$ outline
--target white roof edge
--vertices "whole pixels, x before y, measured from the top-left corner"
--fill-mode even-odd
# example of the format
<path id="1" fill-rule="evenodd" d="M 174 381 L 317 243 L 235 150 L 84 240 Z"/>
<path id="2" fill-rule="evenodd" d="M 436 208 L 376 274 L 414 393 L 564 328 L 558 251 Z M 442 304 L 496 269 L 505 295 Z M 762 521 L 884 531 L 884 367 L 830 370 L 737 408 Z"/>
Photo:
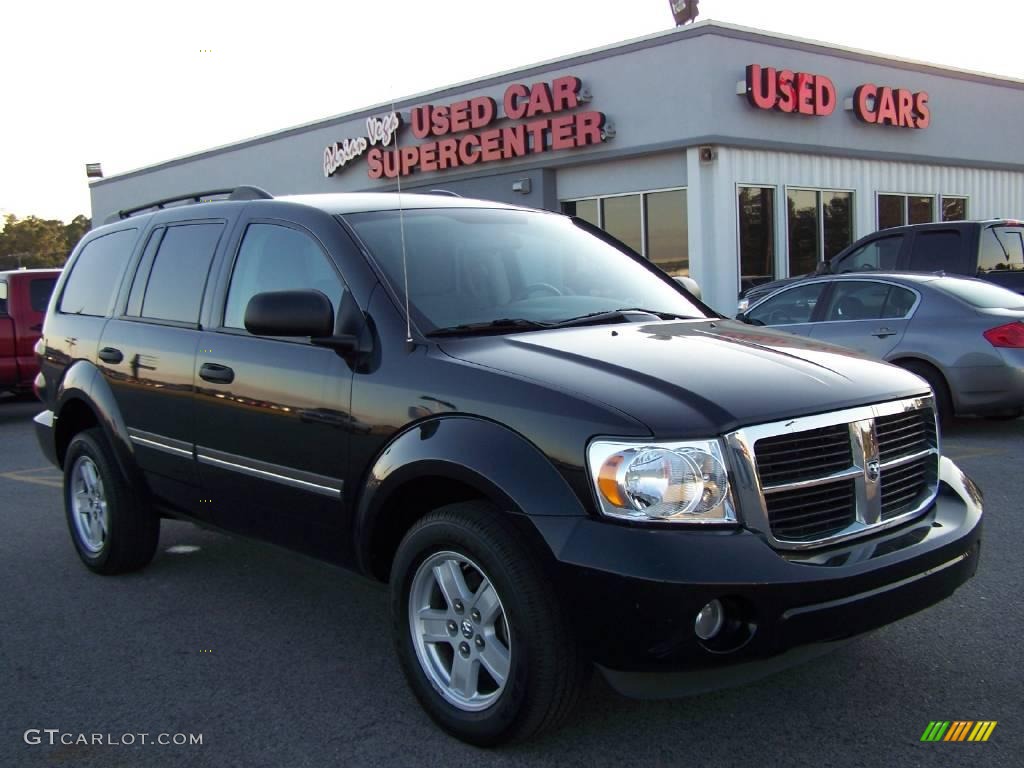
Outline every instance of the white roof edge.
<path id="1" fill-rule="evenodd" d="M 711 19 L 706 19 L 686 26 L 667 29 L 646 35 L 497 72 L 470 79 L 325 117 L 159 161 L 148 165 L 120 172 L 89 183 L 90 188 L 123 177 L 157 169 L 161 167 L 267 140 L 273 137 L 337 122 L 360 114 L 392 109 L 392 105 L 421 100 L 438 93 L 466 89 L 482 81 L 499 80 L 530 70 L 555 67 L 561 63 L 584 57 L 591 57 L 668 37 L 686 38 L 699 30 L 703 33 L 718 30 L 820 48 L 826 53 L 838 52 L 859 58 L 874 60 L 881 64 L 932 69 L 941 74 L 989 80 L 995 85 L 1024 86 L 1024 80 L 977 71 L 957 68 L 799 37 Z"/>

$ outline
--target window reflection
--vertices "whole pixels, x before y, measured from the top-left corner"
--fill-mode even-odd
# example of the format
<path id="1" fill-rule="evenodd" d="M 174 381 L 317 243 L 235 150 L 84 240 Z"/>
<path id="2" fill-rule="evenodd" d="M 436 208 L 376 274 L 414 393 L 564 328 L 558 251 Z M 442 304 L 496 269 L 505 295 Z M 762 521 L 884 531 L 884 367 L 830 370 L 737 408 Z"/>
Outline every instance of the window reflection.
<path id="1" fill-rule="evenodd" d="M 602 199 L 603 213 L 603 229 L 638 253 L 643 253 L 641 217 L 641 195 L 627 195 Z"/>
<path id="2" fill-rule="evenodd" d="M 820 223 L 818 213 L 819 193 L 813 190 L 791 189 L 787 191 L 787 203 L 789 246 L 789 274 L 795 276 L 813 272 L 819 259 L 819 241 Z"/>
<path id="3" fill-rule="evenodd" d="M 740 187 L 738 193 L 739 245 L 742 289 L 746 289 L 754 285 L 774 279 L 775 275 L 774 264 L 774 199 L 775 189 L 771 187 Z"/>
<path id="4" fill-rule="evenodd" d="M 689 274 L 687 203 L 685 190 L 672 190 L 646 194 L 647 257 L 667 273 L 674 276 Z"/>

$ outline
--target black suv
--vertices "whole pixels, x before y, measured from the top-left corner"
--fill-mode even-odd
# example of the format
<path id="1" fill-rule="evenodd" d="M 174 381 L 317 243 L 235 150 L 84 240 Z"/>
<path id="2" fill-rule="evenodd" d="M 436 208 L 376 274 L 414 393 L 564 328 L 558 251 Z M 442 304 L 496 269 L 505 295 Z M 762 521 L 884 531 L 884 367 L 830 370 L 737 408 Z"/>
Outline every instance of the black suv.
<path id="1" fill-rule="evenodd" d="M 396 650 L 415 696 L 443 729 L 484 746 L 531 735 L 565 716 L 594 664 L 625 694 L 659 696 L 759 676 L 940 601 L 971 577 L 977 568 L 982 518 L 980 491 L 940 452 L 932 399 L 924 381 L 900 369 L 799 337 L 723 320 L 644 259 L 618 248 L 583 222 L 555 214 L 445 196 L 339 195 L 278 198 L 244 187 L 225 200 L 128 212 L 83 238 L 56 288 L 38 348 L 42 369 L 35 384 L 47 408 L 35 419 L 42 449 L 64 472 L 64 504 L 73 544 L 88 568 L 105 575 L 141 568 L 155 556 L 161 517 L 173 517 L 281 544 L 390 583 Z"/>
<path id="2" fill-rule="evenodd" d="M 814 275 L 839 274 L 868 271 L 895 271 L 940 272 L 976 277 L 990 281 L 1024 295 L 1024 222 L 1010 219 L 915 224 L 884 229 L 865 236 L 843 250 L 829 261 L 820 263 Z M 785 286 L 809 277 L 800 276 L 758 284 L 742 292 L 738 310 L 744 311 L 762 298 Z"/>

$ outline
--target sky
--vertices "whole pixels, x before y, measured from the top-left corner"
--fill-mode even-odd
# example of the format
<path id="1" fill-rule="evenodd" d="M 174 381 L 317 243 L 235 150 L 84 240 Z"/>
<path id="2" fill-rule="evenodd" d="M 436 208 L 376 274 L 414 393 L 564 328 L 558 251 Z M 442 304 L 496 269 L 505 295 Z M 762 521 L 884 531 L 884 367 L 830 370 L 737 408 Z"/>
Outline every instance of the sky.
<path id="1" fill-rule="evenodd" d="M 243 139 L 468 80 L 669 29 L 673 24 L 668 0 L 515 0 L 508 2 L 461 0 L 352 2 L 181 0 L 162 4 L 100 0 L 68 2 L 9 0 L 0 5 L 0 72 L 4 83 L 0 121 L 0 213 L 68 220 L 90 210 L 85 162 L 101 162 L 107 176 Z M 1017 0 L 856 0 L 700 0 L 700 20 L 712 19 L 921 61 L 1024 79 L 1024 5 Z"/>

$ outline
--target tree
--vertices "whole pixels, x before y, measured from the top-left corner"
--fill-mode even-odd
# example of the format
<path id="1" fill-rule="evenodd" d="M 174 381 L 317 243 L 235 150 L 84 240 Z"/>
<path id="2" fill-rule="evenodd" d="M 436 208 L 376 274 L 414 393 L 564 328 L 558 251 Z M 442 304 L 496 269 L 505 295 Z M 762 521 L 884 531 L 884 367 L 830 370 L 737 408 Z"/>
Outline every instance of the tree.
<path id="1" fill-rule="evenodd" d="M 91 220 L 82 215 L 77 216 L 68 224 L 56 219 L 42 219 L 32 216 L 20 220 L 12 214 L 5 216 L 3 228 L 0 232 L 0 270 L 24 267 L 58 267 L 63 265 L 71 251 L 91 226 Z"/>

